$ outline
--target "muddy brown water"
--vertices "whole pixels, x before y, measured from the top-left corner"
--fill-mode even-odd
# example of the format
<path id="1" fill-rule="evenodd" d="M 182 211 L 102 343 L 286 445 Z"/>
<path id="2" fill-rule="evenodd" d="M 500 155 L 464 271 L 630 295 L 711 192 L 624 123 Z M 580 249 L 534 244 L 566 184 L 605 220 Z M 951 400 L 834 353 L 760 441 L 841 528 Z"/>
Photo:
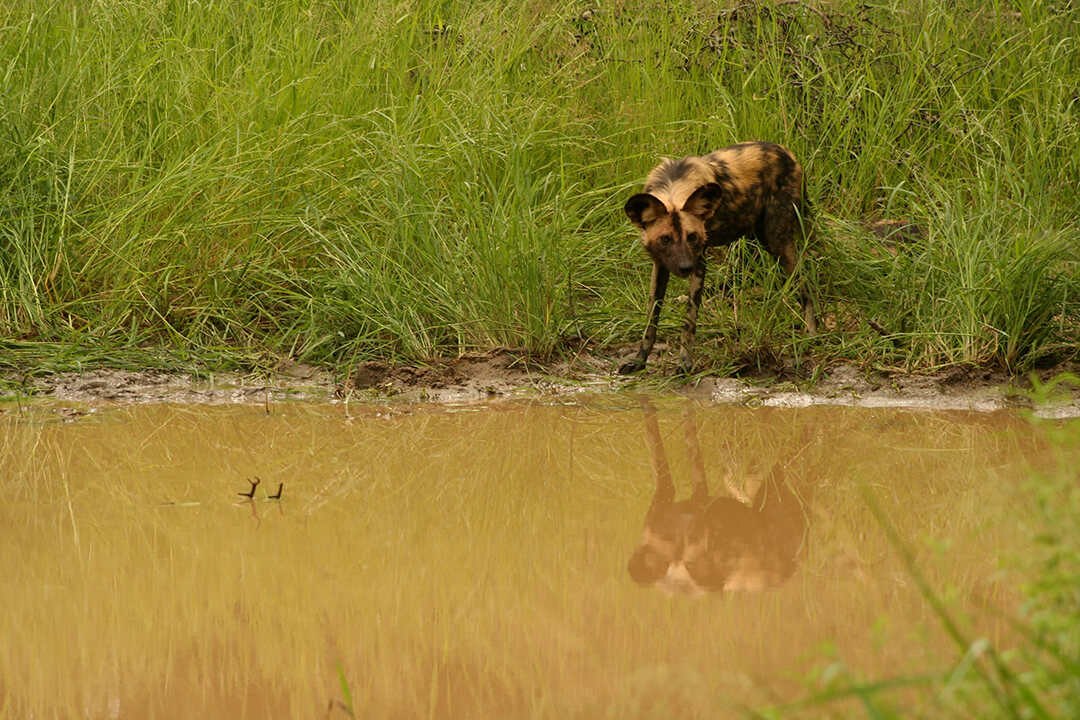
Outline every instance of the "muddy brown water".
<path id="1" fill-rule="evenodd" d="M 619 395 L 456 405 L 347 406 L 340 404 L 70 406 L 42 400 L 0 415 L 0 578 L 0 717 L 175 718 L 349 717 L 369 717 L 715 717 L 796 700 L 840 681 L 945 672 L 960 658 L 883 527 L 883 516 L 969 636 L 1007 644 L 1029 532 L 1026 479 L 1046 454 L 1040 431 L 1016 414 L 821 407 L 794 408 L 706 406 L 684 399 Z M 922 702 L 917 688 L 894 692 L 898 702 Z"/>

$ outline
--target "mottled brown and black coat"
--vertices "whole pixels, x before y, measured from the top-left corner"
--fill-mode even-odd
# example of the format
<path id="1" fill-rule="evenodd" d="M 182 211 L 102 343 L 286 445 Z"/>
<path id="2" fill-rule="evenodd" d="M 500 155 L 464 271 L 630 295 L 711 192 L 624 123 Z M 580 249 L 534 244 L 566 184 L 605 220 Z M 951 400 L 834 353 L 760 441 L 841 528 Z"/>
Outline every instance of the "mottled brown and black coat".
<path id="1" fill-rule="evenodd" d="M 641 231 L 641 241 L 654 263 L 646 331 L 637 355 L 619 369 L 623 375 L 643 369 L 654 344 L 659 316 L 670 273 L 690 278 L 688 314 L 683 328 L 680 361 L 683 372 L 692 372 L 691 353 L 706 268 L 705 251 L 708 247 L 725 246 L 742 237 L 757 238 L 790 276 L 796 271 L 798 242 L 809 229 L 809 207 L 805 197 L 803 169 L 789 150 L 777 144 L 765 142 L 739 143 L 703 156 L 688 156 L 677 160 L 665 159 L 647 175 L 644 191 L 633 196 L 624 205 L 626 215 Z M 810 332 L 816 331 L 814 302 L 805 288 L 800 290 L 805 325 Z"/>

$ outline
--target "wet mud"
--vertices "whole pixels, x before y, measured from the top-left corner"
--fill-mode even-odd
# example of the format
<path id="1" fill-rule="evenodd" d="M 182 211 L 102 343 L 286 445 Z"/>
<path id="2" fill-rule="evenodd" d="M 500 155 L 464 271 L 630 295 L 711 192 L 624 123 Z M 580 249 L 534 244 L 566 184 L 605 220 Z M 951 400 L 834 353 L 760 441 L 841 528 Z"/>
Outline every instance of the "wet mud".
<path id="1" fill-rule="evenodd" d="M 838 361 L 820 369 L 769 368 L 735 377 L 704 375 L 688 378 L 676 376 L 660 362 L 630 379 L 615 373 L 622 354 L 609 357 L 585 352 L 551 362 L 542 362 L 508 350 L 435 360 L 418 364 L 394 364 L 378 361 L 360 362 L 342 377 L 316 367 L 290 362 L 282 363 L 275 372 L 206 374 L 202 377 L 161 371 L 97 370 L 37 377 L 22 381 L 8 376 L 7 384 L 23 396 L 43 396 L 69 402 L 180 403 L 203 404 L 263 404 L 285 400 L 333 400 L 345 402 L 465 402 L 527 396 L 565 396 L 579 393 L 642 389 L 686 396 L 707 404 L 737 404 L 791 407 L 826 405 L 992 411 L 1006 409 L 1032 409 L 1044 417 L 1080 417 L 1080 387 L 1062 382 L 1050 398 L 1035 398 L 1032 377 L 1014 377 L 980 368 L 956 368 L 933 374 L 886 373 Z M 1034 383 L 1047 382 L 1063 371 L 1077 375 L 1080 368 L 1070 366 L 1051 369 L 1034 375 Z"/>

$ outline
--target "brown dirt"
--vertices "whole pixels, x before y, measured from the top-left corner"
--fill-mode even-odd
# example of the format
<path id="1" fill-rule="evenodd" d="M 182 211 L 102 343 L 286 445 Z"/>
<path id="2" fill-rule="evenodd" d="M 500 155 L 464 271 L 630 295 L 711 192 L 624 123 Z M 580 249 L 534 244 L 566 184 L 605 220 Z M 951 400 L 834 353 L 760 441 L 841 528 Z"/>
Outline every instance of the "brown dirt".
<path id="1" fill-rule="evenodd" d="M 152 371 L 98 370 L 33 378 L 22 386 L 27 395 L 50 397 L 67 403 L 138 402 L 258 404 L 294 400 L 368 402 L 467 402 L 505 397 L 552 396 L 631 389 L 682 394 L 707 403 L 799 407 L 819 404 L 985 411 L 1032 407 L 1029 380 L 977 369 L 956 369 L 932 375 L 889 374 L 861 369 L 845 362 L 827 366 L 815 383 L 783 368 L 740 378 L 704 376 L 685 381 L 672 375 L 667 363 L 659 362 L 634 378 L 619 377 L 615 371 L 627 348 L 613 358 L 584 352 L 547 364 L 507 351 L 468 355 L 415 365 L 394 365 L 377 361 L 361 362 L 344 379 L 310 366 L 286 362 L 275 373 L 255 375 L 224 373 L 201 379 L 182 374 Z M 1056 417 L 1080 417 L 1080 387 L 1064 386 L 1051 402 L 1036 408 L 1040 414 Z M 1044 373 L 1046 379 L 1063 370 L 1078 374 L 1074 366 Z"/>

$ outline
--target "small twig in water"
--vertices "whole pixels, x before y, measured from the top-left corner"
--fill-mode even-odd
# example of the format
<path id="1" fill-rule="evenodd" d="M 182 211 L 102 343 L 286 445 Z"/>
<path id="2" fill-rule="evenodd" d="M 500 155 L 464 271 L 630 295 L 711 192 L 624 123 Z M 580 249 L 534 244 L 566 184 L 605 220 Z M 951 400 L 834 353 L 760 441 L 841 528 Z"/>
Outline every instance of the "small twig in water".
<path id="1" fill-rule="evenodd" d="M 276 500 L 280 500 L 282 495 L 283 483 L 279 483 L 279 487 L 277 493 L 273 495 L 267 495 L 268 499 Z"/>
<path id="2" fill-rule="evenodd" d="M 258 476 L 253 476 L 255 477 L 254 481 L 247 479 L 251 487 L 249 492 L 239 492 L 238 495 L 249 498 L 253 498 L 257 487 L 260 484 L 261 480 Z M 280 488 L 279 490 L 279 496 L 280 494 Z"/>

